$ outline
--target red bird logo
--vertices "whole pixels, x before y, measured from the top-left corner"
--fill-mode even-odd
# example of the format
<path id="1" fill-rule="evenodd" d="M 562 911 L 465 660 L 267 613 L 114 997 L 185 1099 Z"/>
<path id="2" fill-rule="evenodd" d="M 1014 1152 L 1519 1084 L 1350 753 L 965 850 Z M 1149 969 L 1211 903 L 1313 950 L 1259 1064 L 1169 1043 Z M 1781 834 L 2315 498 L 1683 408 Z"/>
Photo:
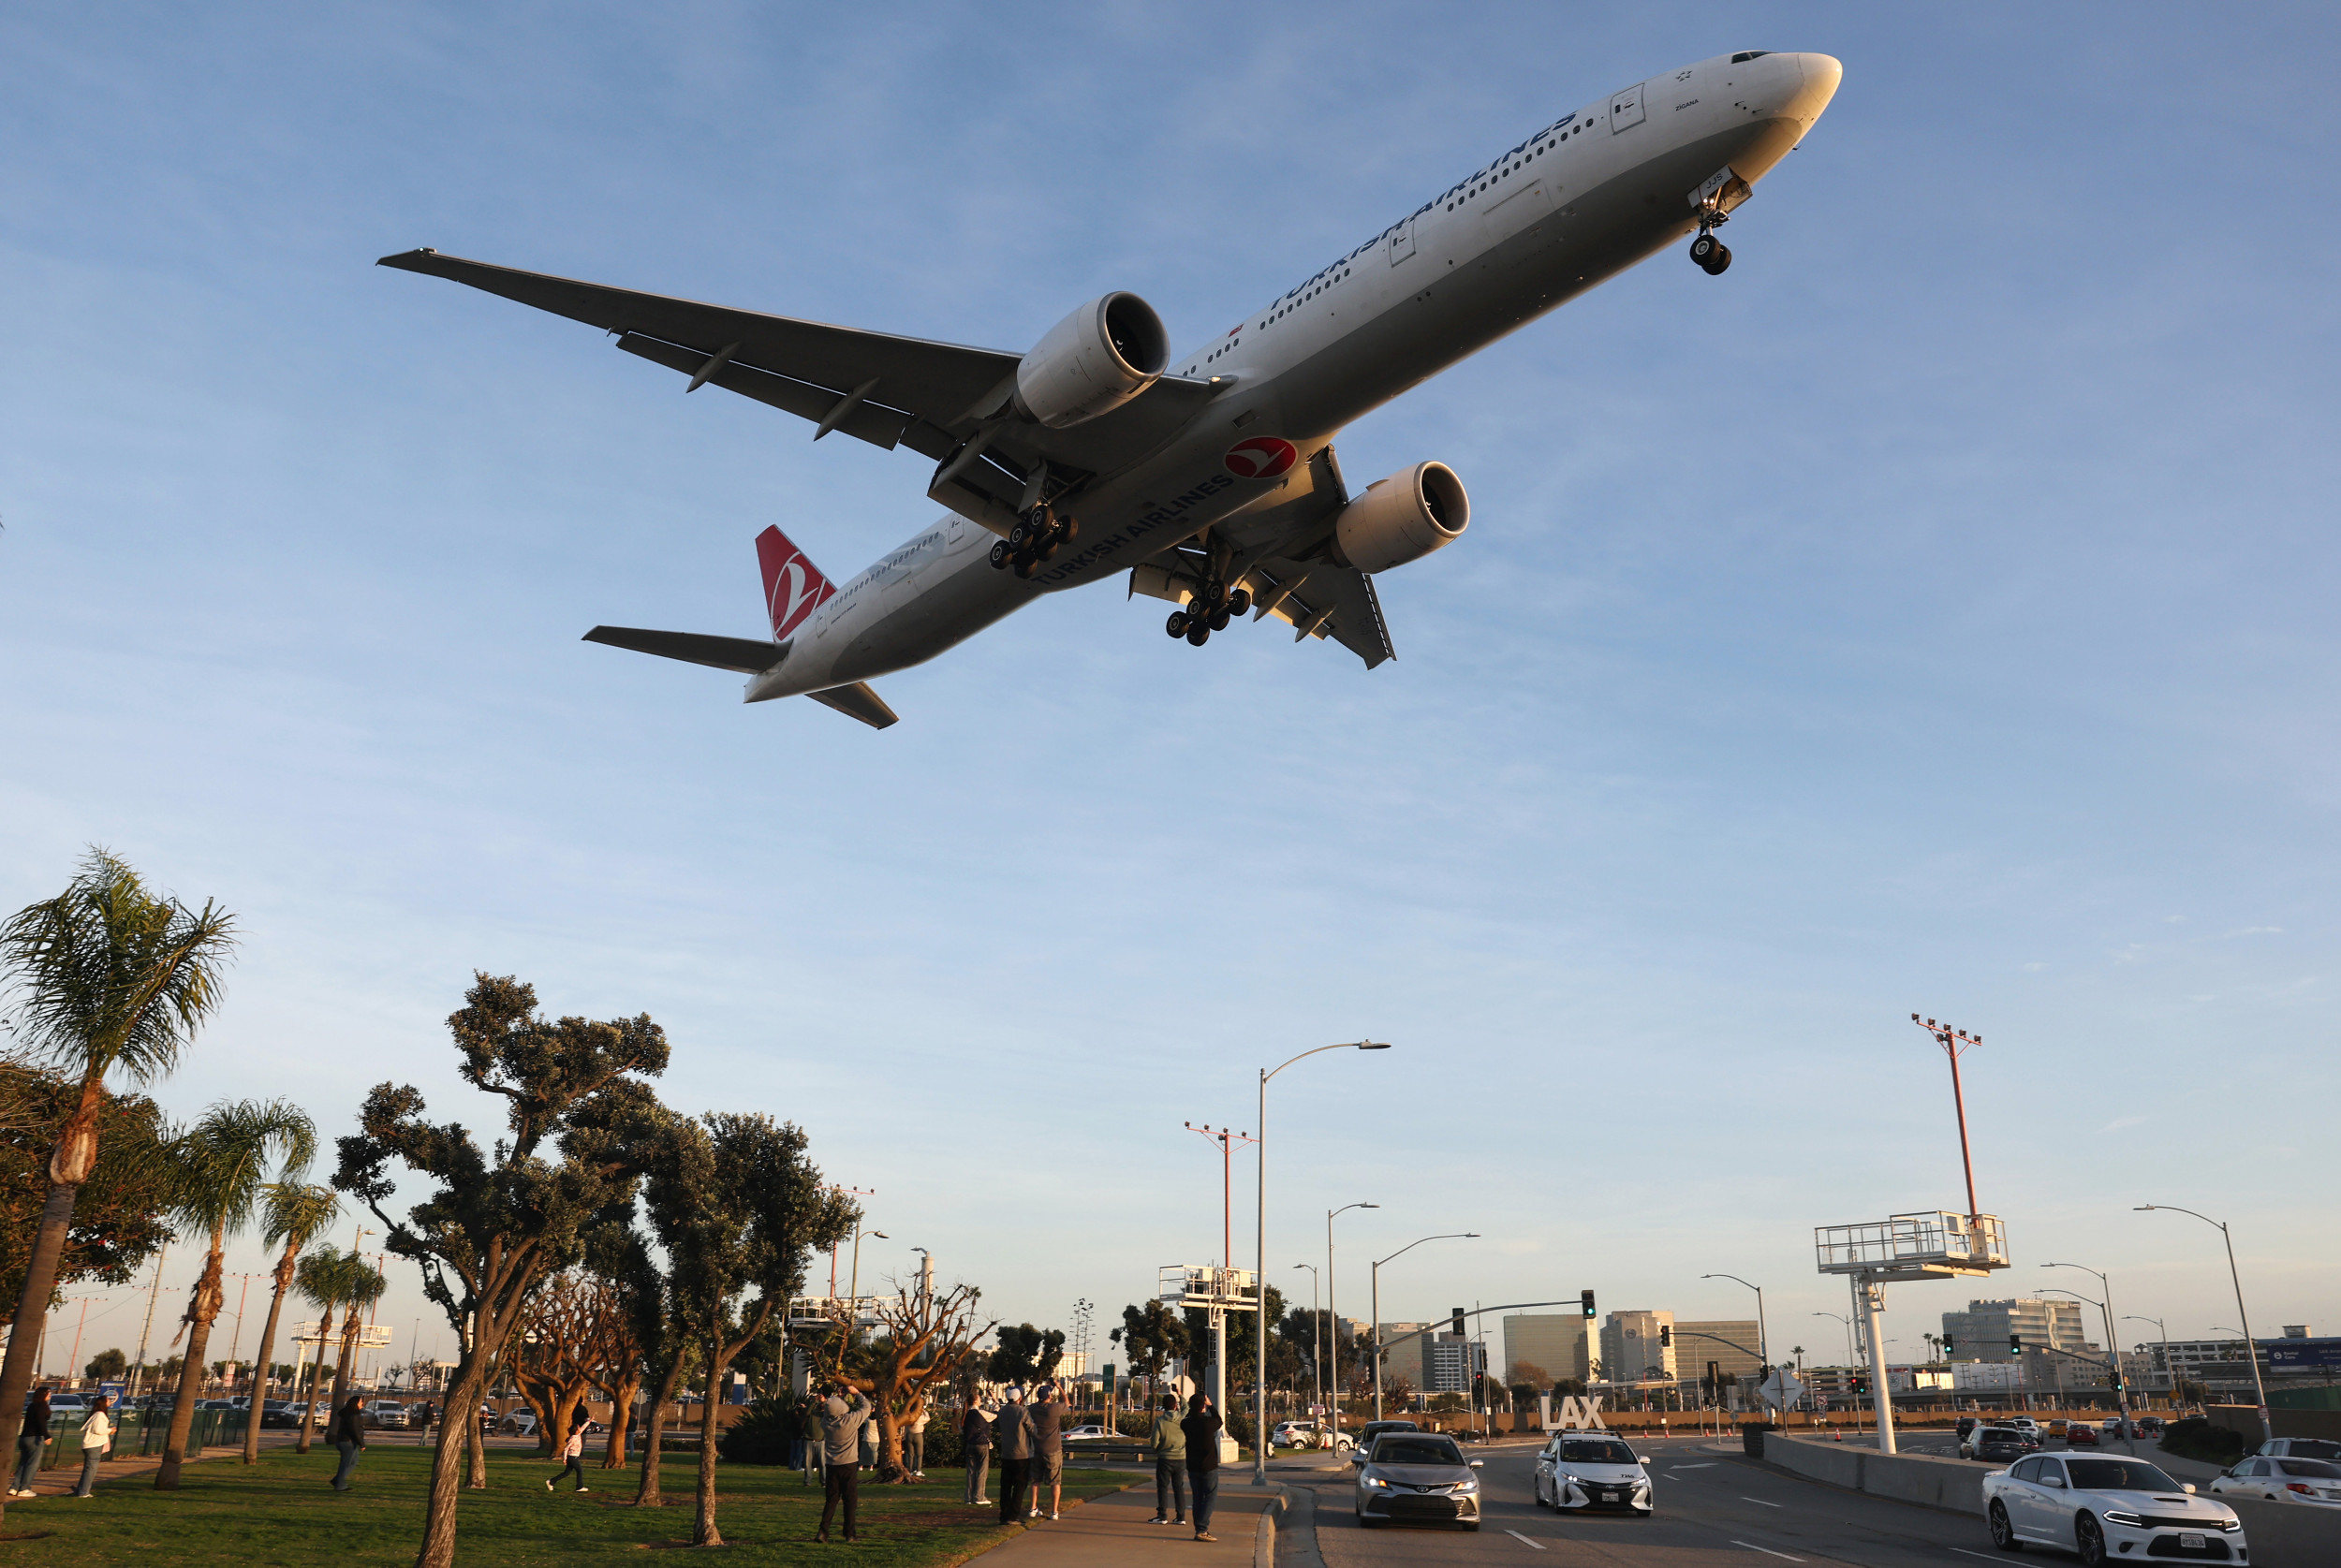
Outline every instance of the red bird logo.
<path id="1" fill-rule="evenodd" d="M 1246 439 L 1229 449 L 1223 460 L 1227 470 L 1239 478 L 1262 479 L 1278 476 L 1289 469 L 1298 459 L 1297 448 L 1290 443 L 1280 438 L 1262 436 Z"/>

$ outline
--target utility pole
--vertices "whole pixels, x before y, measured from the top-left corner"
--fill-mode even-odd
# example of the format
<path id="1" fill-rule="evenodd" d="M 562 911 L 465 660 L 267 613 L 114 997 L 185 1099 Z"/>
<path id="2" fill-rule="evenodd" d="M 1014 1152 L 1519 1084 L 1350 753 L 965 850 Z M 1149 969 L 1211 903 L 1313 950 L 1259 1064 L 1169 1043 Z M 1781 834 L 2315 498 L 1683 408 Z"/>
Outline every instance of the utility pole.
<path id="1" fill-rule="evenodd" d="M 144 1370 L 154 1315 L 158 1299 L 162 1268 L 167 1250 L 167 1243 L 157 1249 L 155 1270 L 144 1324 L 141 1330 L 137 1366 L 133 1370 L 130 1393 L 139 1392 L 140 1379 Z"/>
<path id="2" fill-rule="evenodd" d="M 1259 1140 L 1244 1133 L 1183 1121 L 1183 1126 L 1219 1145 L 1223 1159 L 1223 1248 L 1214 1283 L 1214 1297 L 1226 1297 L 1224 1275 L 1232 1268 L 1231 1238 L 1231 1150 L 1234 1143 L 1254 1143 Z M 1212 1366 L 1211 1401 L 1224 1422 L 1228 1417 L 1227 1311 L 1216 1303 L 1208 1309 Z M 1265 1323 L 1255 1326 L 1264 1334 Z"/>
<path id="3" fill-rule="evenodd" d="M 81 1343 L 89 1298 L 84 1297 L 81 1304 L 81 1312 L 78 1319 L 71 1362 L 66 1370 L 68 1380 L 78 1381 L 81 1376 L 79 1353 Z"/>
<path id="4" fill-rule="evenodd" d="M 1912 1013 L 1910 1021 L 1922 1027 L 1945 1051 L 1950 1062 L 1965 1175 L 1969 1205 L 1968 1217 L 1972 1223 L 1980 1213 L 1976 1195 L 1968 1133 L 1964 1111 L 1964 1099 L 1960 1077 L 1959 1058 L 1964 1051 L 1981 1045 L 1980 1036 L 1927 1018 L 1921 1024 L 1920 1014 Z"/>
<path id="5" fill-rule="evenodd" d="M 832 1245 L 829 1297 L 832 1301 L 835 1301 L 835 1288 L 837 1273 L 838 1246 Z M 876 1195 L 876 1190 L 858 1189 L 832 1184 L 829 1190 L 855 1196 Z"/>

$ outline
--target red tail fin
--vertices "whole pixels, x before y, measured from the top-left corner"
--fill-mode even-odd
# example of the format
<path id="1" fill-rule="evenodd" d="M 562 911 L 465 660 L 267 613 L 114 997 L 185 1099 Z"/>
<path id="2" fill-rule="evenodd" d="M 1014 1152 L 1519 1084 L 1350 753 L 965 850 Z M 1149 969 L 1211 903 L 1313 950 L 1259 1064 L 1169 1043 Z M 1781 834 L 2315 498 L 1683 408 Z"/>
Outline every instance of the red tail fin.
<path id="1" fill-rule="evenodd" d="M 756 539 L 766 601 L 775 640 L 787 640 L 817 608 L 837 592 L 834 586 L 775 525 L 763 531 Z"/>

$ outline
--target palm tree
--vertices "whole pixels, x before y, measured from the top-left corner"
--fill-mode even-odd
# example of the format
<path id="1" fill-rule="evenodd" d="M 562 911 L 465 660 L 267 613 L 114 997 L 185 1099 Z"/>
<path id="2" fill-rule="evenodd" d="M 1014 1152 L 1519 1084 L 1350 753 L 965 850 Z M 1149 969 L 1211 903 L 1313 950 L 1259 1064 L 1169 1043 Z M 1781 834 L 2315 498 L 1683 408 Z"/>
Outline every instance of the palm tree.
<path id="1" fill-rule="evenodd" d="M 295 1399 L 302 1400 L 296 1453 L 308 1453 L 317 1389 L 320 1381 L 325 1347 L 334 1307 L 345 1298 L 348 1268 L 356 1253 L 345 1254 L 330 1244 L 298 1260 L 295 1272 L 296 1288 L 303 1299 L 319 1312 L 316 1362 L 308 1369 L 308 1388 L 305 1397 L 298 1386 L 294 1391 Z"/>
<path id="2" fill-rule="evenodd" d="M 64 894 L 22 909 L 0 929 L 0 966 L 13 975 L 17 1040 L 80 1079 L 80 1100 L 52 1146 L 46 1199 L 0 1374 L 0 1452 L 13 1453 L 76 1197 L 96 1162 L 97 1116 L 110 1073 L 142 1085 L 172 1071 L 182 1049 L 220 1002 L 222 972 L 233 945 L 233 917 L 208 900 L 200 912 L 150 891 L 133 870 L 105 850 L 93 848 Z"/>
<path id="3" fill-rule="evenodd" d="M 346 1256 L 344 1279 L 345 1321 L 331 1399 L 335 1409 L 345 1397 L 354 1374 L 363 1317 L 387 1290 L 387 1277 L 354 1250 Z"/>
<path id="4" fill-rule="evenodd" d="M 268 1391 L 274 1341 L 285 1297 L 291 1289 L 299 1254 L 311 1239 L 339 1217 L 338 1200 L 331 1188 L 284 1180 L 264 1188 L 263 1233 L 267 1243 L 282 1245 L 274 1274 L 274 1287 L 256 1361 L 258 1369 L 244 1440 L 243 1463 L 257 1464 L 260 1425 Z"/>
<path id="5" fill-rule="evenodd" d="M 223 1304 L 222 1273 L 226 1239 L 248 1226 L 262 1194 L 265 1167 L 272 1156 L 282 1162 L 281 1182 L 303 1176 L 316 1152 L 316 1131 L 307 1114 L 287 1101 L 219 1102 L 205 1111 L 180 1142 L 184 1185 L 173 1210 L 189 1227 L 209 1233 L 209 1253 L 183 1320 L 189 1341 L 163 1458 L 155 1482 L 157 1489 L 176 1489 L 201 1379 L 209 1336 Z"/>

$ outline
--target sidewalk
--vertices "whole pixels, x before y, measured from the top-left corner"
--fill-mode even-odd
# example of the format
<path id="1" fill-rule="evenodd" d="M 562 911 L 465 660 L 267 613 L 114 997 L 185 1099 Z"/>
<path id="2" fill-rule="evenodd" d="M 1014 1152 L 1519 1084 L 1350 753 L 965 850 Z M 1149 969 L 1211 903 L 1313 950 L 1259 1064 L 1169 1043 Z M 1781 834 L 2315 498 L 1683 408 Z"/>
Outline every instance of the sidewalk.
<path id="1" fill-rule="evenodd" d="M 1225 1468 L 1213 1522 L 1214 1543 L 1196 1542 L 1191 1526 L 1151 1525 L 1156 1501 L 1152 1474 L 1130 1490 L 1097 1498 L 1066 1512 L 1060 1521 L 1038 1521 L 980 1555 L 984 1568 L 1092 1568 L 1102 1561 L 1118 1564 L 1175 1563 L 1199 1568 L 1268 1568 L 1271 1559 L 1264 1547 L 1271 1527 L 1264 1527 L 1263 1512 L 1276 1507 L 1280 1495 L 1274 1484 L 1265 1491 L 1251 1485 L 1249 1466 Z M 1256 1558 L 1256 1540 L 1264 1546 Z"/>

